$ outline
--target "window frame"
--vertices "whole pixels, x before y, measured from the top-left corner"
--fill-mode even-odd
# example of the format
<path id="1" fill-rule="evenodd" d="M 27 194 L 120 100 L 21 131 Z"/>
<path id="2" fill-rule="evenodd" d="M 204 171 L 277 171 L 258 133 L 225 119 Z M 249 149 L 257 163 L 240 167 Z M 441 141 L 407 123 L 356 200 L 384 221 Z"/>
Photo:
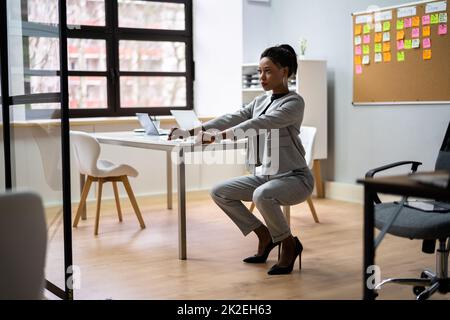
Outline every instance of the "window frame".
<path id="1" fill-rule="evenodd" d="M 106 41 L 106 71 L 68 71 L 68 76 L 89 76 L 106 77 L 107 93 L 107 107 L 102 109 L 89 109 L 85 108 L 75 109 L 69 109 L 70 118 L 91 117 L 105 117 L 134 116 L 136 112 L 143 112 L 153 115 L 170 115 L 170 110 L 192 110 L 194 101 L 193 89 L 195 77 L 195 67 L 193 57 L 193 13 L 192 0 L 139 0 L 148 2 L 165 3 L 175 3 L 184 4 L 185 12 L 185 30 L 148 29 L 130 28 L 119 27 L 118 10 L 118 0 L 105 0 L 105 26 L 66 25 L 67 39 L 93 39 Z M 144 107 L 123 108 L 120 104 L 120 76 L 168 76 L 186 77 L 186 106 Z M 186 65 L 185 72 L 158 72 L 136 71 L 120 71 L 119 64 L 119 43 L 122 40 L 153 41 L 160 41 L 181 42 L 185 43 L 185 55 Z M 56 110 L 32 110 L 27 108 L 27 118 L 38 118 Z"/>

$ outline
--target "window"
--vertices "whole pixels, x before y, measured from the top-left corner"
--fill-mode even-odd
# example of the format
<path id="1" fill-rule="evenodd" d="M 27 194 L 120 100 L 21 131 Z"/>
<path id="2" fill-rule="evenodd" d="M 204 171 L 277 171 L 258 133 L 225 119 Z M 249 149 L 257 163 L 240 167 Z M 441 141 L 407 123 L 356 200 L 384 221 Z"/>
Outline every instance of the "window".
<path id="1" fill-rule="evenodd" d="M 171 109 L 193 109 L 193 85 L 192 0 L 145 0 L 66 0 L 67 8 L 68 59 L 69 81 L 69 105 L 71 117 L 110 116 L 133 115 L 137 112 L 145 112 L 155 115 L 169 115 Z M 59 64 L 59 45 L 57 34 L 52 37 L 40 37 L 46 27 L 42 27 L 40 32 L 28 38 L 28 55 L 26 64 L 32 72 L 27 80 L 29 93 L 40 93 L 59 92 L 58 70 Z M 27 21 L 50 26 L 58 22 L 57 0 L 28 0 L 24 10 Z"/>

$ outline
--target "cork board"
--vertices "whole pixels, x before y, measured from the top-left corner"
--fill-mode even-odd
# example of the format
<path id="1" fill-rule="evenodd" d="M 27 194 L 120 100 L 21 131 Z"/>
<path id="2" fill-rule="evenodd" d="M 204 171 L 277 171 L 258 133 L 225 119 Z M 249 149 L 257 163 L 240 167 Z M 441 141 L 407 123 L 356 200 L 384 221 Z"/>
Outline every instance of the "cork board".
<path id="1" fill-rule="evenodd" d="M 446 0 L 405 4 L 397 7 L 382 8 L 375 12 L 353 13 L 353 105 L 377 104 L 450 103 L 450 37 L 447 29 L 448 25 L 449 7 Z M 409 48 L 408 40 L 417 47 L 417 40 L 413 39 L 419 39 L 419 48 Z M 425 59 L 424 55 L 428 54 L 431 49 L 431 59 Z M 430 30 L 431 35 L 427 36 L 427 26 Z M 404 43 L 398 42 L 401 37 Z M 388 31 L 388 21 L 391 27 Z"/>

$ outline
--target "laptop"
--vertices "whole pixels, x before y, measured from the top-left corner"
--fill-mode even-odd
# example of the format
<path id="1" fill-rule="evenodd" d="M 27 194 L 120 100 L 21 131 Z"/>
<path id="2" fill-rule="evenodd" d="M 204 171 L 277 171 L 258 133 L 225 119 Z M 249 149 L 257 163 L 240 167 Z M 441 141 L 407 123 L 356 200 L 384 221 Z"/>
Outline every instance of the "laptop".
<path id="1" fill-rule="evenodd" d="M 198 127 L 202 125 L 201 121 L 198 118 L 193 110 L 170 110 L 171 114 L 174 116 L 177 123 L 180 129 L 189 130 Z"/>
<path id="2" fill-rule="evenodd" d="M 161 129 L 157 128 L 155 124 L 151 119 L 147 113 L 136 113 L 136 115 L 143 129 L 139 130 L 133 130 L 136 132 L 145 132 L 145 134 L 155 136 L 168 135 L 171 131 L 167 129 Z"/>

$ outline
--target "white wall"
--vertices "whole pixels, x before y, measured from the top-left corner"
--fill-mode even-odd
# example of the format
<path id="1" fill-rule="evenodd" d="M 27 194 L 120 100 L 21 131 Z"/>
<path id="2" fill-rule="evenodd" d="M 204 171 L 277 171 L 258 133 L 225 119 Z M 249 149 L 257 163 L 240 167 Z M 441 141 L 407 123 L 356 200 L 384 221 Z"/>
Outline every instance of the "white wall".
<path id="1" fill-rule="evenodd" d="M 195 110 L 199 116 L 216 116 L 239 109 L 241 105 L 241 75 L 242 53 L 242 0 L 194 0 L 193 6 L 194 16 L 194 58 L 196 66 L 196 77 L 194 87 L 194 100 Z"/>
<path id="2" fill-rule="evenodd" d="M 244 20 L 244 40 L 253 39 L 244 43 L 244 61 L 249 62 L 253 61 L 267 45 L 267 36 L 271 45 L 289 42 L 298 52 L 299 40 L 303 37 L 308 40 L 306 59 L 325 59 L 328 63 L 328 137 L 329 145 L 328 160 L 324 163 L 326 180 L 352 184 L 370 168 L 399 160 L 418 160 L 424 163 L 423 170 L 432 169 L 450 117 L 450 105 L 420 105 L 361 107 L 355 107 L 351 104 L 352 100 L 352 34 L 351 13 L 365 10 L 375 4 L 381 7 L 411 2 L 403 0 L 392 1 L 386 0 L 347 0 L 343 1 L 327 0 L 308 1 L 304 0 L 272 0 L 269 6 L 261 6 L 245 0 L 243 8 Z"/>

